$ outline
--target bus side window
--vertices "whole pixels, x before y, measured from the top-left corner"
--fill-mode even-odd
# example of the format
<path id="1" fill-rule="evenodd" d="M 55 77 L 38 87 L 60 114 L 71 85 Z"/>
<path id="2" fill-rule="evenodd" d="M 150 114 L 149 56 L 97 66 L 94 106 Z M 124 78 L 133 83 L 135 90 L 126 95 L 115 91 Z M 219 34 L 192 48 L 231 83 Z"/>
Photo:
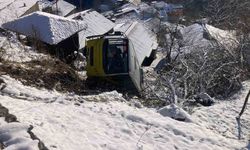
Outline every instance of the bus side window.
<path id="1" fill-rule="evenodd" d="M 89 54 L 90 58 L 89 57 L 90 61 L 90 65 L 93 66 L 94 64 L 94 50 L 92 46 L 89 50 Z"/>

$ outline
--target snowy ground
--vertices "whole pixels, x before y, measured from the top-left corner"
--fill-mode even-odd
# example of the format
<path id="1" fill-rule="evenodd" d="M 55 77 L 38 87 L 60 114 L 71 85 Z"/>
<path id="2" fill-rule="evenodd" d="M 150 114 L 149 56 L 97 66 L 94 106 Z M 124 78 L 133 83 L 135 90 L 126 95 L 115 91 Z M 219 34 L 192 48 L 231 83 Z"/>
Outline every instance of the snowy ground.
<path id="1" fill-rule="evenodd" d="M 79 96 L 68 93 L 64 94 L 53 91 L 41 90 L 26 86 L 7 76 L 0 76 L 5 82 L 5 89 L 1 91 L 0 103 L 9 109 L 10 113 L 16 115 L 20 122 L 34 126 L 33 133 L 42 140 L 49 149 L 67 150 L 96 149 L 106 149 L 111 150 L 122 149 L 126 150 L 141 149 L 149 150 L 156 149 L 182 149 L 218 150 L 247 149 L 249 137 L 250 110 L 248 109 L 242 117 L 242 122 L 243 140 L 237 140 L 237 129 L 235 117 L 238 113 L 243 103 L 244 96 L 246 91 L 250 86 L 249 82 L 245 84 L 245 90 L 242 91 L 241 96 L 235 96 L 231 101 L 218 103 L 211 107 L 203 107 L 198 110 L 191 116 L 192 122 L 182 122 L 160 115 L 155 109 L 141 108 L 137 108 L 128 104 L 122 97 L 122 95 L 116 92 L 110 92 L 92 96 Z"/>

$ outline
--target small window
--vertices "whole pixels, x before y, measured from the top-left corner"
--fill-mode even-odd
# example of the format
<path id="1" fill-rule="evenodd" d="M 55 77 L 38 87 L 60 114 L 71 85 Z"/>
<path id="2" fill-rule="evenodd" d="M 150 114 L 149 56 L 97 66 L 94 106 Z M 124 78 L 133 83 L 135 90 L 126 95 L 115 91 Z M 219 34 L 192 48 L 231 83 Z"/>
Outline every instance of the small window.
<path id="1" fill-rule="evenodd" d="M 93 66 L 94 64 L 94 50 L 92 46 L 90 49 L 90 53 L 89 51 L 90 55 L 90 65 Z"/>

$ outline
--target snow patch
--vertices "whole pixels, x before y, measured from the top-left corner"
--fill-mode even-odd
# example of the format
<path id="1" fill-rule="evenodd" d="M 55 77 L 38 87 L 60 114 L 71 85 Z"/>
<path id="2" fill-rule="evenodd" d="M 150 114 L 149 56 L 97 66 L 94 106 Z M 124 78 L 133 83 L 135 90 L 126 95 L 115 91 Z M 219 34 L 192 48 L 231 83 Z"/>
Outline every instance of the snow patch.
<path id="1" fill-rule="evenodd" d="M 164 107 L 158 110 L 158 111 L 162 116 L 166 116 L 172 118 L 176 120 L 188 122 L 193 122 L 190 115 L 185 111 L 181 108 L 179 107 L 174 104 L 170 104 L 170 105 Z"/>
<path id="2" fill-rule="evenodd" d="M 39 150 L 38 147 L 38 142 L 40 141 L 30 139 L 30 136 L 27 132 L 30 126 L 28 125 L 17 123 L 10 123 L 8 124 L 2 125 L 0 129 L 0 140 L 4 145 L 6 150 L 16 150 L 20 149 L 31 150 Z"/>
<path id="3" fill-rule="evenodd" d="M 111 92 L 107 92 L 96 95 L 88 96 L 83 96 L 82 98 L 86 100 L 87 101 L 96 101 L 98 102 L 105 101 L 103 102 L 108 101 L 125 101 L 125 100 L 122 96 L 122 94 L 117 92 L 118 91 L 113 91 Z"/>
<path id="4" fill-rule="evenodd" d="M 39 90 L 33 87 L 25 86 L 19 81 L 16 80 L 6 75 L 4 75 L 0 77 L 5 83 L 5 84 L 4 88 L 2 83 L 2 85 L 0 85 L 1 88 L 2 86 L 0 93 L 18 98 L 22 99 L 31 100 L 36 100 L 51 101 L 55 99 L 59 96 L 59 93 L 58 93 L 54 91 L 50 91 L 43 89 Z"/>

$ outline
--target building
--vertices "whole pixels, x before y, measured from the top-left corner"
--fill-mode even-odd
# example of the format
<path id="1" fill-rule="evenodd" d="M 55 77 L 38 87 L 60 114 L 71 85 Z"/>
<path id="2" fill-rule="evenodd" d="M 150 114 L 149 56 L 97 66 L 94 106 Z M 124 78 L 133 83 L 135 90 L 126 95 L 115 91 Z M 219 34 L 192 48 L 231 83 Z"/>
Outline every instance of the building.
<path id="1" fill-rule="evenodd" d="M 76 11 L 76 6 L 72 5 L 74 4 L 69 3 L 64 0 L 57 0 L 59 1 L 48 2 L 50 1 L 40 2 L 43 3 L 39 6 L 41 7 L 40 9 L 41 11 L 49 13 L 54 14 L 61 16 L 65 16 L 64 17 L 68 16 L 72 14 Z"/>
<path id="2" fill-rule="evenodd" d="M 79 41 L 78 32 L 83 31 L 81 30 L 86 30 L 86 26 L 87 25 L 82 22 L 63 17 L 60 16 L 38 11 L 28 15 L 19 18 L 13 21 L 3 24 L 3 28 L 13 31 L 26 36 L 29 38 L 35 39 L 41 42 L 42 43 L 47 45 L 47 49 L 50 50 L 49 52 L 58 54 L 60 58 L 64 58 L 71 54 L 75 53 L 73 52 L 79 50 Z"/>
<path id="3" fill-rule="evenodd" d="M 39 6 L 38 5 L 37 0 L 1 0 L 0 11 L 0 27 L 5 23 L 11 21 L 12 21 L 20 17 L 31 13 L 39 10 Z"/>

